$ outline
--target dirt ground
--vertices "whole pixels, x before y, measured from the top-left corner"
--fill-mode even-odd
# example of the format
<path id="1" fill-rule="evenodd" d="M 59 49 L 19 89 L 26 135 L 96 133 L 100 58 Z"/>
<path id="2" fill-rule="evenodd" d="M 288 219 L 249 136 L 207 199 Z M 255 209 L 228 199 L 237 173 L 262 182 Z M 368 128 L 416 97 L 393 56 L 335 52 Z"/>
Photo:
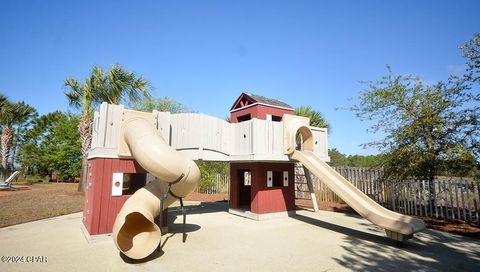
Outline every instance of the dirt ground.
<path id="1" fill-rule="evenodd" d="M 44 184 L 24 185 L 13 186 L 18 190 L 14 191 L 0 191 L 0 227 L 8 226 L 56 216 L 82 211 L 84 198 L 82 193 L 77 192 L 78 184 L 70 183 L 42 183 Z"/>
<path id="2" fill-rule="evenodd" d="M 186 201 L 194 201 L 209 202 L 228 201 L 228 195 L 226 194 L 203 194 L 195 192 L 194 192 L 190 194 L 185 198 L 183 199 Z"/>
<path id="3" fill-rule="evenodd" d="M 34 187 L 31 185 L 22 185 L 18 186 L 14 186 L 14 188 L 17 190 L 0 190 L 0 196 L 17 195 L 25 192 L 29 192 L 33 190 L 37 190 L 39 188 Z"/>

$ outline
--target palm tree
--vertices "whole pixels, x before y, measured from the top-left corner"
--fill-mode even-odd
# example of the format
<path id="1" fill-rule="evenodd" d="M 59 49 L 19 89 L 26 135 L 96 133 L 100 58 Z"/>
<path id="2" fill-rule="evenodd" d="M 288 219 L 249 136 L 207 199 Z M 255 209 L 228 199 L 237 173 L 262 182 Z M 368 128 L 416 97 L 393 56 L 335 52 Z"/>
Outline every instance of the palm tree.
<path id="1" fill-rule="evenodd" d="M 1 162 L 3 169 L 7 169 L 13 135 L 13 126 L 21 124 L 25 122 L 29 119 L 36 115 L 36 110 L 29 105 L 23 102 L 12 103 L 5 99 L 0 97 L 1 106 L 0 109 L 0 123 L 3 127 L 1 135 Z"/>
<path id="2" fill-rule="evenodd" d="M 7 96 L 5 96 L 2 94 L 0 94 L 0 109 L 2 108 L 4 104 L 8 101 L 6 97 Z"/>
<path id="3" fill-rule="evenodd" d="M 80 135 L 82 156 L 86 158 L 90 144 L 91 138 L 90 124 L 92 120 L 93 114 L 93 105 L 98 98 L 98 94 L 91 87 L 90 89 L 89 78 L 85 84 L 81 84 L 75 79 L 71 78 L 67 78 L 64 83 L 66 87 L 70 87 L 70 90 L 65 92 L 65 96 L 66 95 L 69 102 L 70 106 L 81 109 L 81 115 L 80 122 L 78 128 Z"/>
<path id="4" fill-rule="evenodd" d="M 126 100 L 133 102 L 138 101 L 142 96 L 144 97 L 151 98 L 149 92 L 149 84 L 142 76 L 138 77 L 132 72 L 126 71 L 119 65 L 112 65 L 106 73 L 101 67 L 94 67 L 92 73 L 91 82 L 94 86 L 94 88 L 98 88 L 99 92 L 99 97 L 98 95 L 99 102 L 107 102 L 111 104 L 118 104 L 122 102 L 127 102 Z"/>
<path id="5" fill-rule="evenodd" d="M 78 189 L 84 191 L 84 176 L 86 168 L 86 160 L 91 141 L 91 135 L 90 124 L 92 121 L 94 107 L 103 102 L 107 102 L 111 104 L 118 104 L 122 102 L 135 101 L 143 97 L 150 97 L 149 89 L 150 89 L 148 82 L 142 77 L 135 76 L 135 73 L 124 70 L 120 65 L 112 65 L 108 71 L 98 66 L 94 66 L 90 75 L 83 84 L 73 78 L 67 78 L 64 83 L 67 89 L 65 92 L 70 105 L 81 110 L 81 118 L 78 127 L 80 134 L 82 149 L 81 148 L 83 159 L 81 181 Z"/>
<path id="6" fill-rule="evenodd" d="M 86 158 L 90 144 L 91 137 L 90 124 L 92 121 L 94 107 L 103 102 L 107 102 L 111 104 L 118 104 L 127 100 L 131 101 L 135 101 L 142 97 L 150 97 L 149 90 L 149 84 L 142 76 L 138 77 L 132 72 L 126 71 L 119 65 L 112 65 L 108 71 L 104 71 L 102 67 L 94 66 L 90 75 L 83 84 L 72 78 L 67 78 L 64 83 L 68 90 L 65 93 L 70 105 L 81 110 L 81 120 L 78 128 L 81 136 L 82 150 L 82 155 Z"/>
<path id="7" fill-rule="evenodd" d="M 308 117 L 310 120 L 310 125 L 312 126 L 330 129 L 330 125 L 328 122 L 319 111 L 314 110 L 312 107 L 308 106 L 300 106 L 296 108 L 295 109 L 295 114 L 299 116 Z"/>

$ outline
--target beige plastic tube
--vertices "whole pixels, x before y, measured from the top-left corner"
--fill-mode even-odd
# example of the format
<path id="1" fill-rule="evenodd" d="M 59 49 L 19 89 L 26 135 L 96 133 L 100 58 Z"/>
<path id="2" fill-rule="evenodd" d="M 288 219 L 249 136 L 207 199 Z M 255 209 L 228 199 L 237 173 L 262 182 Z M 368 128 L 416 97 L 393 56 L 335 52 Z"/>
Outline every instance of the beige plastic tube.
<path id="1" fill-rule="evenodd" d="M 118 249 L 127 256 L 134 259 L 142 259 L 153 253 L 160 243 L 161 232 L 154 220 L 160 213 L 160 199 L 168 189 L 168 184 L 171 183 L 171 191 L 173 195 L 169 194 L 164 204 L 164 209 L 177 200 L 177 197 L 184 197 L 194 190 L 200 179 L 200 172 L 194 161 L 184 156 L 168 145 L 163 139 L 157 130 L 146 120 L 142 118 L 132 118 L 123 123 L 124 138 L 130 150 L 132 155 L 143 168 L 158 178 L 134 193 L 125 203 L 117 216 L 113 228 L 112 234 L 114 242 Z"/>

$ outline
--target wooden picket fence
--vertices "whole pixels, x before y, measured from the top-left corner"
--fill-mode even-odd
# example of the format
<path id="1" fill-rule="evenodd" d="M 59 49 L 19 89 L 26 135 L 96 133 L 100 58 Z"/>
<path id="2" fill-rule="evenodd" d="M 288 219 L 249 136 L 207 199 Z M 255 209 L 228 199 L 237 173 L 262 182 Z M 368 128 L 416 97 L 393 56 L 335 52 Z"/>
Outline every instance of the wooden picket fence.
<path id="1" fill-rule="evenodd" d="M 198 185 L 194 192 L 200 193 L 207 194 L 225 194 L 229 195 L 229 186 L 230 180 L 228 175 L 222 175 L 217 173 L 214 177 L 212 184 L 205 186 Z"/>
<path id="2" fill-rule="evenodd" d="M 414 180 L 398 182 L 393 181 L 389 181 L 388 185 L 390 192 L 395 197 L 391 197 L 389 206 L 392 210 L 406 214 L 424 216 L 452 220 L 460 220 L 480 224 L 479 208 L 480 192 L 480 182 L 462 178 L 451 178 L 435 179 L 431 185 L 429 181 L 421 180 Z"/>
<path id="3" fill-rule="evenodd" d="M 407 180 L 403 181 L 383 180 L 382 178 L 383 172 L 381 168 L 373 168 L 347 167 L 332 167 L 364 193 L 381 205 L 394 211 L 406 214 L 423 216 L 451 220 L 460 220 L 475 223 L 480 225 L 480 182 L 469 179 L 450 177 L 439 177 L 430 185 L 428 181 L 422 180 Z M 341 199 L 321 182 L 319 179 L 312 175 L 313 186 L 318 200 L 343 203 Z M 295 171 L 296 198 L 301 199 L 310 199 L 310 195 L 306 184 L 305 175 L 301 164 L 296 164 Z"/>
<path id="4" fill-rule="evenodd" d="M 382 169 L 378 168 L 347 167 L 345 166 L 337 166 L 333 168 L 363 192 L 371 197 L 378 202 L 385 201 L 385 196 L 383 193 L 383 189 L 377 181 L 382 177 L 383 173 Z M 315 176 L 311 175 L 315 192 L 318 200 L 321 201 L 325 201 L 343 203 L 343 201 Z M 310 196 L 306 182 L 305 175 L 301 164 L 297 163 L 295 166 L 295 170 L 296 198 L 301 199 L 310 199 Z"/>

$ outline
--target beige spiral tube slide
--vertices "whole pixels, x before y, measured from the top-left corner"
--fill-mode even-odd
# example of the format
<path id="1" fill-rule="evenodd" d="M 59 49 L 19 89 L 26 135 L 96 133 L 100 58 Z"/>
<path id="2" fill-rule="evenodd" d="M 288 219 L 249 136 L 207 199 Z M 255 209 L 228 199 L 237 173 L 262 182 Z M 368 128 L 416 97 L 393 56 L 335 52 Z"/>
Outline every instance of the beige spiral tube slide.
<path id="1" fill-rule="evenodd" d="M 120 251 L 132 259 L 142 259 L 154 252 L 160 243 L 161 231 L 154 220 L 160 213 L 160 199 L 168 189 L 168 185 L 171 184 L 171 191 L 164 203 L 165 209 L 179 198 L 184 197 L 194 190 L 200 179 L 200 172 L 194 161 L 184 156 L 168 145 L 163 139 L 160 134 L 146 118 L 134 117 L 123 122 L 122 131 L 122 136 L 133 158 L 146 170 L 156 177 L 156 179 L 134 193 L 125 203 L 117 216 L 113 227 L 112 236 L 115 244 Z"/>
<path id="2" fill-rule="evenodd" d="M 373 223 L 385 229 L 387 236 L 392 239 L 402 242 L 413 237 L 414 233 L 421 231 L 425 229 L 425 225 L 423 221 L 418 219 L 391 211 L 383 207 L 377 203 L 358 189 L 332 168 L 313 152 L 314 146 L 312 133 L 308 125 L 309 119 L 288 115 L 284 115 L 284 151 L 292 160 L 299 161 L 324 183 L 330 189 L 363 217 Z M 296 150 L 297 131 L 301 134 L 302 144 L 302 150 Z"/>

